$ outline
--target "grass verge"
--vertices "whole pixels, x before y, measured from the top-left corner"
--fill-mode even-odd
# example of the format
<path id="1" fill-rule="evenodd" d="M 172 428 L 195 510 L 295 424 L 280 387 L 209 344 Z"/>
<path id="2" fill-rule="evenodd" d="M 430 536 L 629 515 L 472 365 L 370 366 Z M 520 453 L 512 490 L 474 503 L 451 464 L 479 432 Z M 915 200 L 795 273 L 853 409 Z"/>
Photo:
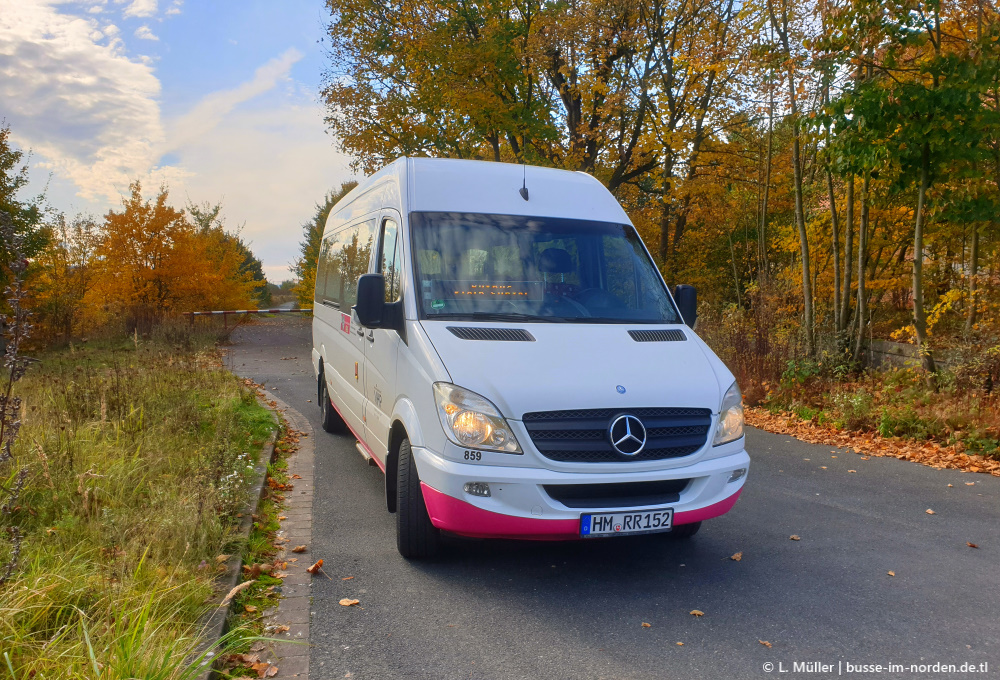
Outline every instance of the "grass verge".
<path id="1" fill-rule="evenodd" d="M 184 660 L 198 643 L 198 620 L 212 594 L 220 555 L 243 549 L 236 537 L 240 510 L 250 495 L 255 457 L 275 426 L 269 412 L 257 403 L 254 392 L 222 368 L 213 344 L 186 339 L 182 344 L 163 341 L 109 342 L 47 354 L 16 387 L 24 402 L 23 421 L 16 449 L 19 460 L 30 469 L 30 482 L 14 518 L 26 533 L 19 576 L 0 591 L 0 678 L 172 679 L 190 676 Z"/>

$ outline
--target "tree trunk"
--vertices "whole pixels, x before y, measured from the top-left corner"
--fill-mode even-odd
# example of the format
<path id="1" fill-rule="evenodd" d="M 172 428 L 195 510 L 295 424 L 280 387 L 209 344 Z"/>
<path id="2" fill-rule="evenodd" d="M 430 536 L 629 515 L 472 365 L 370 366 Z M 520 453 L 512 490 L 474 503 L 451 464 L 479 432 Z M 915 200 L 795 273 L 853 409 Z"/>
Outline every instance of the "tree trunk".
<path id="1" fill-rule="evenodd" d="M 787 79 L 791 121 L 793 133 L 792 156 L 795 205 L 795 218 L 800 244 L 800 254 L 802 261 L 802 278 L 804 309 L 804 323 L 807 348 L 810 356 L 815 356 L 816 350 L 814 330 L 814 318 L 808 240 L 804 217 L 802 164 L 801 159 L 801 138 L 795 76 L 795 64 L 791 53 L 788 33 L 789 24 L 786 0 L 782 0 L 780 22 L 769 0 L 768 11 L 771 24 L 780 38 L 787 66 Z"/>
<path id="2" fill-rule="evenodd" d="M 767 246 L 767 228 L 768 208 L 773 156 L 773 109 L 774 105 L 773 90 L 769 88 L 769 109 L 768 118 L 767 151 L 764 182 L 764 189 L 758 238 L 758 275 L 762 287 L 769 279 L 769 268 Z"/>
<path id="3" fill-rule="evenodd" d="M 839 226 L 832 174 L 827 168 L 826 176 L 831 215 L 831 232 L 834 285 L 833 305 L 834 315 L 834 330 L 839 332 L 841 326 L 841 309 L 840 305 L 841 295 L 840 252 L 840 242 Z"/>
<path id="4" fill-rule="evenodd" d="M 844 269 L 843 277 L 841 307 L 841 325 L 837 330 L 842 336 L 847 329 L 851 310 L 851 289 L 853 261 L 854 202 L 855 179 L 852 174 L 847 183 L 846 192 L 845 230 Z M 845 345 L 849 344 L 849 336 L 842 339 Z"/>
<path id="5" fill-rule="evenodd" d="M 802 277 L 804 308 L 804 322 L 807 348 L 810 356 L 815 356 L 816 350 L 814 331 L 814 324 L 812 286 L 810 267 L 808 239 L 804 217 L 803 192 L 803 183 L 800 153 L 800 131 L 798 125 L 798 116 L 795 97 L 795 89 L 794 72 L 789 68 L 788 80 L 793 128 L 793 144 L 792 148 L 793 174 L 795 202 L 795 217 L 800 243 L 800 254 L 802 261 Z"/>
<path id="6" fill-rule="evenodd" d="M 861 217 L 859 226 L 857 303 L 858 331 L 855 348 L 855 359 L 867 364 L 863 353 L 868 321 L 867 317 L 866 280 L 867 251 L 869 212 L 870 173 L 866 172 L 863 180 L 861 200 Z"/>
<path id="7" fill-rule="evenodd" d="M 936 371 L 933 355 L 927 339 L 925 314 L 923 306 L 922 275 L 924 212 L 925 198 L 929 183 L 930 149 L 926 142 L 923 147 L 920 182 L 917 201 L 914 238 L 913 267 L 913 318 L 918 352 L 921 357 L 922 365 L 925 370 L 932 373 Z"/>
<path id="8" fill-rule="evenodd" d="M 970 258 L 970 274 L 968 311 L 964 331 L 967 336 L 971 333 L 976 322 L 977 314 L 977 283 L 976 279 L 978 271 L 979 247 L 979 232 L 978 225 L 974 225 L 972 231 L 972 238 Z"/>

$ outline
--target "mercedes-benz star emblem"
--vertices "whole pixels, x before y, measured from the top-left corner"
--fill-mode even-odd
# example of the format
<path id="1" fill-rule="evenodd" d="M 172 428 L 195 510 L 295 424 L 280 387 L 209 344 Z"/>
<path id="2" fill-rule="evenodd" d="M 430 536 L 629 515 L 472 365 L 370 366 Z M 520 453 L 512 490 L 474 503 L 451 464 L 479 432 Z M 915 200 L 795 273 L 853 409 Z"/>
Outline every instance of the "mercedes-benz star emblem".
<path id="1" fill-rule="evenodd" d="M 615 450 L 626 456 L 635 456 L 645 447 L 647 434 L 645 427 L 637 417 L 630 415 L 621 415 L 614 420 L 609 429 L 610 441 Z"/>

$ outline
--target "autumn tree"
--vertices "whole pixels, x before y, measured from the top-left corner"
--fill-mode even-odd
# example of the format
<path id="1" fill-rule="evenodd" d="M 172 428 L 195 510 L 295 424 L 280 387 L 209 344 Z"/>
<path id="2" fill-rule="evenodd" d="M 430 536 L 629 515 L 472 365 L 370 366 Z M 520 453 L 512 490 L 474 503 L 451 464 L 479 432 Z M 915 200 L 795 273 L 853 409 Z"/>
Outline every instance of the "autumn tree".
<path id="1" fill-rule="evenodd" d="M 85 297 L 90 323 L 99 325 L 113 318 L 123 318 L 129 328 L 137 328 L 145 332 L 165 313 L 191 311 L 198 309 L 241 309 L 252 305 L 253 296 L 259 285 L 244 268 L 244 252 L 220 227 L 201 232 L 188 220 L 184 212 L 168 205 L 168 189 L 161 187 L 154 201 L 144 200 L 141 184 L 137 181 L 130 184 L 130 194 L 124 198 L 121 212 L 109 211 L 102 226 L 101 242 L 96 249 L 92 284 Z"/>
<path id="2" fill-rule="evenodd" d="M 94 273 L 95 255 L 100 239 L 98 226 L 91 216 L 79 215 L 69 222 L 60 214 L 56 227 L 52 231 L 48 246 L 38 256 L 36 262 L 36 272 L 31 281 L 31 305 L 39 328 L 37 336 L 69 342 L 82 321 L 84 299 L 92 282 Z"/>
<path id="3" fill-rule="evenodd" d="M 23 237 L 22 253 L 30 259 L 43 249 L 47 243 L 48 233 L 45 228 L 44 196 L 26 198 L 22 195 L 28 183 L 28 172 L 27 155 L 13 144 L 10 138 L 11 131 L 9 125 L 0 120 L 0 211 L 6 213 L 11 225 L 12 233 Z M 8 239 L 2 239 L 0 243 L 0 291 L 10 279 L 11 254 Z"/>
<path id="4" fill-rule="evenodd" d="M 254 254 L 242 236 L 243 224 L 233 232 L 226 231 L 225 220 L 222 216 L 222 201 L 215 204 L 208 202 L 197 204 L 189 202 L 187 210 L 199 234 L 220 239 L 240 252 L 242 259 L 240 270 L 241 276 L 248 276 L 256 285 L 254 300 L 259 307 L 268 307 L 271 303 L 271 296 L 261 260 Z"/>
<path id="5" fill-rule="evenodd" d="M 880 32 L 886 39 L 877 58 L 867 65 L 874 75 L 856 82 L 835 106 L 838 141 L 843 153 L 858 159 L 869 172 L 877 168 L 890 179 L 889 190 L 913 194 L 912 279 L 913 331 L 925 370 L 935 371 L 935 363 L 928 336 L 924 291 L 925 238 L 929 215 L 928 192 L 943 179 L 942 173 L 951 164 L 986 162 L 983 136 L 986 128 L 982 98 L 997 68 L 981 68 L 969 54 L 968 46 L 957 47 L 954 43 L 966 41 L 944 30 L 940 1 L 920 2 L 878 3 L 879 13 L 860 2 L 857 11 L 881 18 Z"/>

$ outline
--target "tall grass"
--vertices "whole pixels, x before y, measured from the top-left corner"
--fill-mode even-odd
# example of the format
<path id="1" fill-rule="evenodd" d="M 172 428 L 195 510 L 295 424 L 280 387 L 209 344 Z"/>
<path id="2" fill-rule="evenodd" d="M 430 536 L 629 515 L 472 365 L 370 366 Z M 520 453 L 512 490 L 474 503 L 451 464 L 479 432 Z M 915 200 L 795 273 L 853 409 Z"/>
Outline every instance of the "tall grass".
<path id="1" fill-rule="evenodd" d="M 73 348 L 46 356 L 18 386 L 25 406 L 18 456 L 30 466 L 30 485 L 21 498 L 21 525 L 26 529 L 21 574 L 0 591 L 0 678 L 183 678 L 185 658 L 197 644 L 197 622 L 211 594 L 220 554 L 240 549 L 233 541 L 238 512 L 247 500 L 256 454 L 274 425 L 269 414 L 234 376 L 223 370 L 211 345 L 187 338 L 185 342 L 130 340 Z"/>

